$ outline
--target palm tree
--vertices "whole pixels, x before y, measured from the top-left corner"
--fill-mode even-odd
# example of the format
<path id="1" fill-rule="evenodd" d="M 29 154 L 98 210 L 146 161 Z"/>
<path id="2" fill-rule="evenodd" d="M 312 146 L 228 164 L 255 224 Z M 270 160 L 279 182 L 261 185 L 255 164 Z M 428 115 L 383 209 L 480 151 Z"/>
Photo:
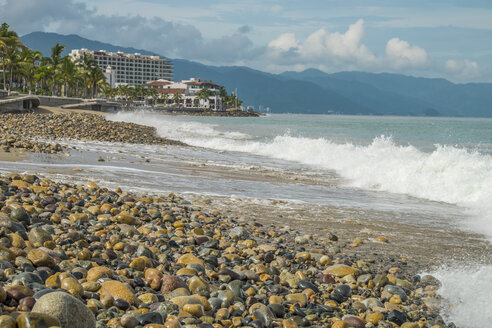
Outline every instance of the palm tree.
<path id="1" fill-rule="evenodd" d="M 109 86 L 104 86 L 106 87 L 102 88 L 102 92 L 105 98 L 108 99 L 114 99 L 117 93 L 117 89 L 116 88 L 112 88 Z"/>
<path id="2" fill-rule="evenodd" d="M 203 105 L 205 106 L 205 101 L 209 101 L 209 98 L 213 96 L 214 95 L 212 91 L 208 89 L 204 88 L 201 88 L 196 94 L 197 98 L 203 101 Z"/>
<path id="3" fill-rule="evenodd" d="M 10 75 L 8 92 L 10 95 L 13 85 L 14 71 L 22 64 L 21 49 L 26 48 L 17 37 L 13 36 L 8 38 L 4 42 L 6 46 L 5 48 L 5 52 L 3 65 L 4 69 L 8 68 Z"/>
<path id="4" fill-rule="evenodd" d="M 50 94 L 48 93 L 47 82 L 49 80 L 51 80 L 51 74 L 52 72 L 50 67 L 46 64 L 49 60 L 48 58 L 43 58 L 42 57 L 40 66 L 35 69 L 34 80 L 36 82 L 37 88 L 37 93 L 40 93 L 44 95 Z"/>
<path id="5" fill-rule="evenodd" d="M 164 105 L 166 105 L 167 107 L 169 99 L 169 94 L 166 92 L 161 95 L 161 99 L 163 99 Z"/>
<path id="6" fill-rule="evenodd" d="M 89 84 L 91 92 L 91 96 L 92 98 L 97 97 L 98 91 L 98 86 L 99 86 L 106 82 L 106 78 L 100 67 L 96 64 L 95 64 L 89 68 L 89 72 L 88 76 L 89 80 Z"/>
<path id="7" fill-rule="evenodd" d="M 172 99 L 175 105 L 178 105 L 179 108 L 182 101 L 182 95 L 180 93 L 176 92 L 176 94 L 175 92 Z"/>
<path id="8" fill-rule="evenodd" d="M 147 94 L 147 89 L 142 86 L 136 86 L 134 89 L 134 96 L 135 100 L 145 100 L 145 98 Z"/>
<path id="9" fill-rule="evenodd" d="M 84 76 L 84 72 L 74 63 L 75 69 L 68 81 L 68 85 L 71 92 L 72 96 L 79 97 L 83 97 L 86 87 L 87 84 Z"/>
<path id="10" fill-rule="evenodd" d="M 11 30 L 9 30 L 9 26 L 7 23 L 3 23 L 0 27 L 0 49 L 1 63 L 3 79 L 3 89 L 7 91 L 6 80 L 6 58 L 9 46 L 8 43 L 11 38 L 18 38 L 18 36 L 16 32 Z"/>
<path id="11" fill-rule="evenodd" d="M 29 94 L 32 94 L 33 86 L 33 81 L 35 76 L 36 70 L 36 62 L 41 61 L 42 55 L 40 51 L 33 51 L 27 48 L 24 48 L 21 54 L 24 64 L 22 68 L 25 78 L 29 84 Z"/>
<path id="12" fill-rule="evenodd" d="M 121 98 L 125 98 L 123 102 L 125 103 L 126 107 L 129 107 L 129 99 L 131 91 L 129 86 L 125 85 L 119 85 L 117 88 L 117 96 L 118 94 Z"/>
<path id="13" fill-rule="evenodd" d="M 56 82 L 58 75 L 58 66 L 60 65 L 61 59 L 61 53 L 65 50 L 65 46 L 58 43 L 57 43 L 52 47 L 51 52 L 51 65 L 53 73 L 52 78 L 52 95 L 54 96 L 56 93 Z"/>
<path id="14" fill-rule="evenodd" d="M 156 89 L 154 88 L 148 88 L 147 91 L 147 96 L 151 97 L 151 98 L 153 102 L 153 107 L 154 105 L 155 107 L 158 96 L 158 93 Z"/>
<path id="15" fill-rule="evenodd" d="M 90 81 L 90 77 L 89 77 L 91 69 L 97 65 L 96 61 L 95 61 L 93 56 L 91 55 L 84 54 L 83 56 L 78 63 L 84 79 L 86 84 L 86 88 L 84 92 L 84 97 L 87 98 L 88 94 L 87 90 L 89 89 Z"/>
<path id="16" fill-rule="evenodd" d="M 60 76 L 63 81 L 64 93 L 67 98 L 69 96 L 70 86 L 71 85 L 74 78 L 76 77 L 77 73 L 77 68 L 74 62 L 67 56 L 66 56 L 62 58 L 60 68 Z"/>

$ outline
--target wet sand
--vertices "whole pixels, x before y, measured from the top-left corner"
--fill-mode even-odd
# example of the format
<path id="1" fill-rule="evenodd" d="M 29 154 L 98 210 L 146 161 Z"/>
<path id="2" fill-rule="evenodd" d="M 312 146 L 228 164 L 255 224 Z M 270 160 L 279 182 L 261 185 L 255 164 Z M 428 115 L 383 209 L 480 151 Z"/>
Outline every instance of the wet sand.
<path id="1" fill-rule="evenodd" d="M 60 107 L 48 106 L 41 106 L 34 110 L 34 113 L 43 114 L 58 114 L 79 113 L 94 114 L 98 115 L 105 116 L 109 114 L 108 112 L 104 112 L 92 110 L 76 109 L 64 109 Z"/>
<path id="2" fill-rule="evenodd" d="M 353 245 L 344 251 L 355 254 L 398 259 L 402 257 L 408 260 L 409 267 L 414 273 L 434 269 L 445 264 L 471 262 L 489 264 L 492 260 L 484 255 L 492 253 L 492 247 L 481 235 L 463 231 L 453 227 L 445 230 L 438 227 L 431 227 L 427 225 L 411 224 L 380 219 L 384 216 L 388 217 L 388 213 L 371 210 L 352 209 L 333 206 L 303 205 L 280 201 L 265 201 L 259 204 L 255 201 L 246 199 L 233 199 L 226 197 L 191 195 L 182 196 L 205 210 L 218 208 L 226 214 L 246 222 L 257 222 L 276 229 L 281 228 L 290 229 L 292 238 L 306 234 L 322 237 L 332 234 L 337 236 L 341 245 Z M 381 242 L 376 239 L 384 236 L 389 242 Z M 362 244 L 353 243 L 357 238 L 362 239 Z"/>
<path id="3" fill-rule="evenodd" d="M 25 151 L 21 150 L 12 149 L 8 152 L 4 151 L 5 150 L 0 149 L 0 161 L 17 162 L 25 159 L 29 157 L 28 156 Z"/>

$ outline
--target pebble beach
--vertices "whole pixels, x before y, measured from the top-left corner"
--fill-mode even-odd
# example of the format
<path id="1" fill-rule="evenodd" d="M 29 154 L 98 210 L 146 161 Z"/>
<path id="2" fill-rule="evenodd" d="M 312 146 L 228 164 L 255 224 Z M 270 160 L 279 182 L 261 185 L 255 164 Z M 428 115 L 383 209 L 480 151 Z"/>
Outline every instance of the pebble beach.
<path id="1" fill-rule="evenodd" d="M 430 275 L 417 275 L 418 270 L 402 256 L 377 256 L 351 251 L 364 241 L 358 238 L 348 243 L 346 236 L 326 232 L 322 236 L 296 235 L 285 229 L 229 215 L 218 209 L 205 209 L 173 193 L 164 195 L 136 194 L 118 188 L 109 190 L 93 182 L 80 185 L 51 180 L 36 173 L 10 173 L 0 177 L 0 279 L 1 327 L 169 327 L 262 327 L 403 328 L 455 327 L 452 323 L 445 323 L 439 314 L 442 303 L 437 293 L 440 282 Z M 87 113 L 50 113 L 44 114 L 9 114 L 0 116 L 1 144 L 5 153 L 24 151 L 56 154 L 67 150 L 55 140 L 70 139 L 141 144 L 184 145 L 182 143 L 158 137 L 154 128 L 128 123 L 106 121 L 102 115 Z M 376 241 L 382 244 L 389 243 L 385 237 L 379 236 Z"/>

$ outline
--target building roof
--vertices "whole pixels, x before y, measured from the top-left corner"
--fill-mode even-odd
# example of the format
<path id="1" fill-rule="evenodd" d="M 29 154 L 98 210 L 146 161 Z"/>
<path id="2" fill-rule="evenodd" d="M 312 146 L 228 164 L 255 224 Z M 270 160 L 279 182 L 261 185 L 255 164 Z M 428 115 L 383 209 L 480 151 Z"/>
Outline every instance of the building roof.
<path id="1" fill-rule="evenodd" d="M 163 86 L 172 84 L 173 82 L 165 80 L 159 80 L 155 81 L 152 81 L 144 84 L 144 86 Z"/>
<path id="2" fill-rule="evenodd" d="M 177 93 L 184 94 L 186 89 L 180 88 L 159 88 L 161 89 L 157 89 L 157 91 L 159 94 L 163 94 L 165 93 L 169 94 L 173 94 Z"/>
<path id="3" fill-rule="evenodd" d="M 212 82 L 202 81 L 186 81 L 188 82 L 183 82 L 184 84 L 191 85 L 196 85 L 201 86 L 205 85 L 212 86 L 218 86 L 218 85 Z"/>

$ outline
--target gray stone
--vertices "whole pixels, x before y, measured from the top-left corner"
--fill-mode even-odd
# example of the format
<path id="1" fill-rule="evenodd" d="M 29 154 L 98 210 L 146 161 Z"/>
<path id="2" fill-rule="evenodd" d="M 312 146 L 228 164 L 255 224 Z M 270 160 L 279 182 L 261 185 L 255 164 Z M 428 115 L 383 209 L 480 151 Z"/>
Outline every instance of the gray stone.
<path id="1" fill-rule="evenodd" d="M 122 316 L 121 321 L 121 325 L 125 328 L 132 328 L 136 327 L 139 323 L 135 316 L 131 314 L 126 314 Z"/>
<path id="2" fill-rule="evenodd" d="M 221 308 L 222 307 L 226 307 L 230 306 L 233 302 L 235 298 L 235 296 L 233 292 L 229 290 L 223 290 L 222 292 L 221 290 L 217 296 L 217 297 L 222 300 Z"/>
<path id="3" fill-rule="evenodd" d="M 141 245 L 141 246 L 138 247 L 136 254 L 137 257 L 144 256 L 148 257 L 149 258 L 154 258 L 154 254 L 151 250 L 146 247 Z"/>
<path id="4" fill-rule="evenodd" d="M 52 241 L 52 237 L 50 233 L 45 230 L 41 228 L 33 228 L 28 234 L 29 241 L 32 245 L 39 244 L 42 246 L 46 241 Z"/>
<path id="5" fill-rule="evenodd" d="M 4 260 L 0 260 L 0 269 L 3 270 L 10 268 L 11 268 L 15 267 L 9 262 Z"/>
<path id="6" fill-rule="evenodd" d="M 370 280 L 372 276 L 370 275 L 372 274 L 363 274 L 358 277 L 357 282 L 359 285 L 363 284 L 367 284 Z"/>
<path id="7" fill-rule="evenodd" d="M 241 240 L 249 238 L 249 234 L 245 228 L 241 227 L 236 227 L 232 229 L 231 230 L 229 234 L 231 238 L 235 238 L 235 237 Z"/>
<path id="8" fill-rule="evenodd" d="M 261 321 L 265 327 L 271 327 L 271 326 L 273 322 L 274 316 L 270 309 L 266 308 L 266 310 L 261 309 L 257 309 L 252 313 L 254 317 Z"/>
<path id="9" fill-rule="evenodd" d="M 227 283 L 227 289 L 234 293 L 235 296 L 238 297 L 242 297 L 243 294 L 241 289 L 243 284 L 242 281 L 238 280 L 233 280 L 235 281 L 231 281 L 228 285 Z"/>
<path id="10" fill-rule="evenodd" d="M 375 307 L 383 307 L 383 304 L 379 299 L 375 298 L 366 298 L 368 299 L 364 299 L 361 303 L 368 308 L 372 309 Z"/>
<path id="11" fill-rule="evenodd" d="M 222 301 L 223 300 L 217 297 L 210 297 L 208 300 L 212 307 L 217 309 L 220 308 L 221 308 Z"/>
<path id="12" fill-rule="evenodd" d="M 38 301 L 37 301 L 32 310 L 32 312 L 43 313 L 50 315 L 56 318 L 60 321 L 61 328 L 69 328 L 73 327 L 84 328 L 96 328 L 96 321 L 93 313 L 86 305 L 76 298 L 64 292 L 53 292 L 42 296 Z"/>
<path id="13" fill-rule="evenodd" d="M 10 218 L 17 221 L 22 222 L 23 222 L 29 225 L 30 223 L 30 217 L 23 207 L 20 207 L 20 208 L 12 210 L 10 214 Z"/>
<path id="14" fill-rule="evenodd" d="M 29 272 L 22 272 L 13 278 L 13 281 L 19 281 L 22 285 L 26 285 L 26 286 L 33 283 L 43 284 L 43 281 L 40 276 L 35 273 Z"/>
<path id="15" fill-rule="evenodd" d="M 407 300 L 407 296 L 404 290 L 400 287 L 392 285 L 386 285 L 384 288 L 385 291 L 387 291 L 392 294 L 396 294 L 400 296 L 402 301 L 406 301 Z"/>
<path id="16" fill-rule="evenodd" d="M 429 285 L 436 286 L 440 287 L 441 286 L 441 282 L 436 278 L 430 275 L 426 275 L 421 278 L 421 283 L 424 285 Z"/>
<path id="17" fill-rule="evenodd" d="M 179 312 L 179 306 L 176 304 L 169 302 L 164 302 L 160 304 L 156 310 L 156 312 L 160 313 L 164 321 L 166 319 L 168 315 L 177 315 Z"/>

